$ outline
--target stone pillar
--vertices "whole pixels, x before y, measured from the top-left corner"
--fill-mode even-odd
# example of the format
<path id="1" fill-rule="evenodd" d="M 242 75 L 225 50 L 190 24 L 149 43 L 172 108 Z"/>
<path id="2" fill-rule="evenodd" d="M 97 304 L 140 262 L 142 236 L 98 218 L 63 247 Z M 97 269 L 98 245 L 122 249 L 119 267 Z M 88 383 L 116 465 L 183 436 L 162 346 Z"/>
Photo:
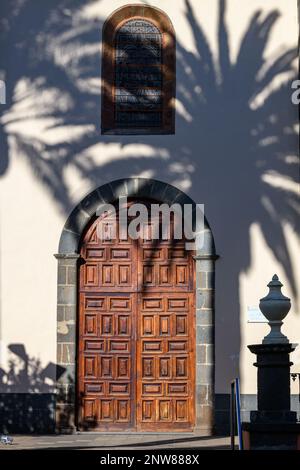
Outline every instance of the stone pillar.
<path id="1" fill-rule="evenodd" d="M 70 254 L 59 254 L 55 255 L 58 261 L 58 294 L 57 317 L 57 390 L 56 417 L 56 428 L 57 432 L 71 433 L 76 431 L 75 422 L 75 402 L 76 396 L 75 389 L 76 367 L 76 356 L 75 358 L 76 346 L 77 284 L 77 263 L 80 255 L 75 252 Z"/>
<path id="2" fill-rule="evenodd" d="M 198 255 L 193 258 L 196 260 L 197 291 L 196 289 L 196 429 L 206 435 L 212 435 L 214 430 L 214 405 L 215 361 L 215 347 L 214 340 L 215 336 L 214 317 L 214 291 L 215 261 L 218 257 L 214 255 Z"/>
<path id="3" fill-rule="evenodd" d="M 253 450 L 264 449 L 277 450 L 275 449 L 296 450 L 300 443 L 300 425 L 297 421 L 297 413 L 290 410 L 290 367 L 292 363 L 289 359 L 289 354 L 294 351 L 297 345 L 289 343 L 288 338 L 281 333 L 282 320 L 288 313 L 291 306 L 290 300 L 281 293 L 282 284 L 275 274 L 268 285 L 270 293 L 260 301 L 260 309 L 269 322 L 271 332 L 263 339 L 262 344 L 248 346 L 251 352 L 257 356 L 257 361 L 253 364 L 258 368 L 257 379 L 257 391 L 258 405 L 257 409 L 250 412 L 250 423 L 243 423 L 243 432 L 245 448 Z"/>
<path id="4" fill-rule="evenodd" d="M 257 377 L 257 411 L 251 411 L 251 422 L 296 422 L 298 413 L 290 411 L 290 367 L 293 363 L 289 359 L 289 354 L 296 349 L 296 345 L 290 344 L 270 344 L 252 345 L 248 346 L 251 352 L 257 355 L 257 361 L 253 364 L 258 368 Z"/>

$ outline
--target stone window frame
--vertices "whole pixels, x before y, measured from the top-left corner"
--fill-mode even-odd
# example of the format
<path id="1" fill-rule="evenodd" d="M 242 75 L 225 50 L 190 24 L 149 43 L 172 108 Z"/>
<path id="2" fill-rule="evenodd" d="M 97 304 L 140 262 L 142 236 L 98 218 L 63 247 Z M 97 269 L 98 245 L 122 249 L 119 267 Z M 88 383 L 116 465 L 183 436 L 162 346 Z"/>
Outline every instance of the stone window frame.
<path id="1" fill-rule="evenodd" d="M 176 47 L 175 32 L 170 19 L 162 10 L 151 6 L 141 5 L 126 5 L 114 11 L 104 23 L 102 33 L 101 106 L 101 133 L 107 135 L 146 135 L 175 134 L 175 106 L 176 84 Z M 163 85 L 162 90 L 163 94 L 162 123 L 161 127 L 129 128 L 120 128 L 116 126 L 114 115 L 113 95 L 115 76 L 114 41 L 117 30 L 127 21 L 134 18 L 147 20 L 155 25 L 162 34 L 162 61 Z"/>
<path id="2" fill-rule="evenodd" d="M 65 370 L 57 379 L 56 388 L 57 392 L 56 407 L 56 431 L 62 433 L 71 433 L 77 431 L 76 375 L 77 371 L 76 360 L 78 308 L 77 301 L 78 297 L 77 276 L 80 257 L 79 253 L 82 236 L 87 227 L 94 219 L 97 209 L 100 205 L 109 203 L 113 204 L 120 197 L 154 199 L 162 203 L 172 204 L 177 203 L 181 205 L 192 204 L 195 208 L 195 202 L 183 192 L 171 185 L 157 180 L 140 178 L 126 178 L 110 182 L 96 189 L 86 196 L 74 209 L 65 223 L 60 239 L 58 254 L 54 255 L 58 262 L 57 313 L 57 360 L 58 370 Z M 215 366 L 215 261 L 219 258 L 216 254 L 212 232 L 205 219 L 204 240 L 202 248 L 195 253 L 196 292 L 196 391 L 195 395 L 196 405 L 196 414 L 195 431 L 202 434 L 210 435 L 214 433 Z"/>

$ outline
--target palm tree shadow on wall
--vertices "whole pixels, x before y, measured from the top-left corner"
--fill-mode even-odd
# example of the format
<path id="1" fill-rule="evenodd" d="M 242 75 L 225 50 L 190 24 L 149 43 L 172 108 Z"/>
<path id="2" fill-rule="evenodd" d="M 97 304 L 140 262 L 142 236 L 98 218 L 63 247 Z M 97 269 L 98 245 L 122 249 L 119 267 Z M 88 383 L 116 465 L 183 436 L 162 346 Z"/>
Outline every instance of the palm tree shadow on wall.
<path id="1" fill-rule="evenodd" d="M 50 362 L 44 368 L 39 358 L 29 356 L 24 344 L 19 343 L 9 344 L 8 349 L 10 356 L 6 370 L 0 367 L 0 433 L 6 433 L 22 432 L 29 433 L 43 433 L 47 432 L 52 433 L 55 429 L 55 407 L 56 401 L 61 399 L 62 389 L 57 390 L 56 383 L 66 372 L 66 368 Z M 70 416 L 67 413 L 59 418 L 65 423 L 70 420 Z M 68 376 L 69 385 L 68 390 L 71 390 L 72 384 L 72 379 Z"/>
<path id="2" fill-rule="evenodd" d="M 177 95 L 176 134 L 172 136 L 100 136 L 100 34 L 103 20 L 85 20 L 79 12 L 93 2 L 62 1 L 36 2 L 26 0 L 22 2 L 8 2 L 2 7 L 6 29 L 2 40 L 6 50 L 7 104 L 2 119 L 2 173 L 6 173 L 9 163 L 9 146 L 17 149 L 18 157 L 26 160 L 37 179 L 46 189 L 66 217 L 75 205 L 68 183 L 68 170 L 72 171 L 92 189 L 117 178 L 140 175 L 168 181 L 188 192 L 195 201 L 205 204 L 207 217 L 214 233 L 219 234 L 216 244 L 227 256 L 218 263 L 216 288 L 217 296 L 216 360 L 217 378 L 225 370 L 227 378 L 239 375 L 238 360 L 240 349 L 240 278 L 251 266 L 250 228 L 254 223 L 259 226 L 268 246 L 285 271 L 293 293 L 297 295 L 292 262 L 284 231 L 286 222 L 294 228 L 299 210 L 295 193 L 271 182 L 270 175 L 283 177 L 288 182 L 297 182 L 297 108 L 291 104 L 291 80 L 297 76 L 293 64 L 297 54 L 296 49 L 282 51 L 270 61 L 263 56 L 279 16 L 279 11 L 254 13 L 241 41 L 235 62 L 231 60 L 228 31 L 225 20 L 226 0 L 219 0 L 218 35 L 218 57 L 214 58 L 210 45 L 189 1 L 185 0 L 186 16 L 195 44 L 196 54 L 186 50 L 183 44 L 177 42 Z M 271 86 L 277 78 L 289 75 L 278 88 Z M 106 150 L 110 155 L 109 161 L 101 157 Z M 230 331 L 230 341 L 225 340 Z"/>

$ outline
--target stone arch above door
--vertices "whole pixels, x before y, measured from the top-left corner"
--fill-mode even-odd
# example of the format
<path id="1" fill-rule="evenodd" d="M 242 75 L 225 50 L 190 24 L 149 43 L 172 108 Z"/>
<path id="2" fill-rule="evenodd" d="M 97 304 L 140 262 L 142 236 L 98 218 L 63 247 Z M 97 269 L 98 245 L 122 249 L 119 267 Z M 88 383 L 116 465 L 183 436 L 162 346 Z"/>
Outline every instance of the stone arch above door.
<path id="1" fill-rule="evenodd" d="M 172 185 L 152 179 L 134 178 L 125 178 L 108 183 L 96 189 L 85 197 L 73 210 L 66 222 L 61 235 L 59 245 L 59 252 L 55 256 L 58 262 L 57 329 L 57 364 L 65 369 L 65 373 L 57 380 L 56 426 L 59 432 L 71 432 L 76 430 L 76 397 L 76 338 L 77 306 L 77 263 L 80 256 L 78 252 L 82 233 L 95 215 L 99 205 L 115 202 L 121 196 L 149 199 L 154 198 L 162 203 L 192 204 L 195 208 L 195 202 L 187 195 Z M 217 258 L 212 233 L 206 221 L 204 232 L 204 242 L 201 249 L 197 251 L 195 256 L 196 264 L 196 429 L 202 432 L 213 433 L 214 417 L 214 283 L 215 262 Z"/>

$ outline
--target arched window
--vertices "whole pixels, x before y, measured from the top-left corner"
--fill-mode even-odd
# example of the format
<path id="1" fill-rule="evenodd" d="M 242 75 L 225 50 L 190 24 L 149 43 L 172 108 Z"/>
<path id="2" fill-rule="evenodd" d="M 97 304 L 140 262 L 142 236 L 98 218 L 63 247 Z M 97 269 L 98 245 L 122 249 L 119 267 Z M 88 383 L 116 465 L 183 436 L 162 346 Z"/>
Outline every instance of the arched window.
<path id="1" fill-rule="evenodd" d="M 173 27 L 168 17 L 161 11 L 155 8 L 141 5 L 134 5 L 120 8 L 111 15 L 103 27 L 102 84 L 102 111 L 101 126 L 103 134 L 174 134 L 174 124 L 175 114 L 174 109 L 175 87 L 175 39 Z"/>

